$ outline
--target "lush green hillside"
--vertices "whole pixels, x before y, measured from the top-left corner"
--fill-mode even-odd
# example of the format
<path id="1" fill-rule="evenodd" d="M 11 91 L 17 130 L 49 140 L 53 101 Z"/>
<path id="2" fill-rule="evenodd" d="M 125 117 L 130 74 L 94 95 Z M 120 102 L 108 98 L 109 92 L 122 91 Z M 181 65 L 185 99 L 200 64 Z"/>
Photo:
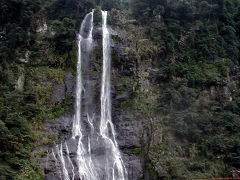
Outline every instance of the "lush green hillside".
<path id="1" fill-rule="evenodd" d="M 75 33 L 78 30 L 81 20 L 87 11 L 95 6 L 91 1 L 51 1 L 29 0 L 3 0 L 0 4 L 0 57 L 1 61 L 0 66 L 0 125 L 0 179 L 43 179 L 44 175 L 30 160 L 35 143 L 44 137 L 38 132 L 41 122 L 44 120 L 57 118 L 71 107 L 71 99 L 54 104 L 49 105 L 49 101 L 52 91 L 52 84 L 48 82 L 51 78 L 59 83 L 63 80 L 63 74 L 66 69 L 75 73 L 76 62 Z M 44 33 L 39 35 L 35 30 L 45 22 L 51 27 Z M 55 32 L 54 35 L 50 32 Z"/>
<path id="2" fill-rule="evenodd" d="M 160 51 L 148 54 L 140 60 L 150 60 L 156 69 L 152 74 L 152 78 L 156 78 L 153 84 L 154 92 L 160 94 L 154 104 L 149 101 L 152 112 L 151 117 L 159 120 L 151 123 L 154 127 L 158 124 L 160 124 L 158 128 L 152 131 L 158 131 L 163 128 L 163 141 L 158 144 L 152 144 L 146 149 L 148 152 L 156 152 L 156 157 L 149 156 L 150 168 L 154 167 L 159 171 L 159 177 L 167 173 L 167 177 L 174 177 L 180 179 L 220 176 L 231 176 L 231 169 L 236 169 L 240 167 L 240 143 L 239 138 L 240 114 L 239 97 L 240 99 L 239 84 L 239 50 L 240 44 L 239 25 L 240 1 L 229 0 L 219 1 L 173 1 L 169 0 L 161 1 L 143 1 L 134 0 L 131 5 L 133 14 L 139 22 L 146 30 L 146 35 L 157 47 L 161 47 Z M 159 160 L 163 164 L 164 170 L 160 171 L 156 167 Z M 146 103 L 145 98 L 149 96 L 149 93 L 145 93 L 145 97 L 140 98 L 140 102 Z M 171 142 L 171 135 L 175 136 L 175 142 Z"/>
<path id="3" fill-rule="evenodd" d="M 47 119 L 56 119 L 71 108 L 72 98 L 53 104 L 49 104 L 52 88 L 51 82 L 46 85 L 50 78 L 60 83 L 63 79 L 64 70 L 75 73 L 76 65 L 76 51 L 75 34 L 78 30 L 84 15 L 93 8 L 98 7 L 118 12 L 129 19 L 136 19 L 134 30 L 125 29 L 130 33 L 129 40 L 135 47 L 127 50 L 132 62 L 117 62 L 122 64 L 133 63 L 139 69 L 135 77 L 124 75 L 129 79 L 128 83 L 135 84 L 131 100 L 122 104 L 122 108 L 131 108 L 142 112 L 149 120 L 149 137 L 155 134 L 161 134 L 162 138 L 157 142 L 153 142 L 150 138 L 148 144 L 140 150 L 135 148 L 136 153 L 142 154 L 146 159 L 145 170 L 158 177 L 181 179 L 220 176 L 231 176 L 231 170 L 240 168 L 240 96 L 239 85 L 240 73 L 239 68 L 240 48 L 240 0 L 136 0 L 128 1 L 108 0 L 104 1 L 96 0 L 53 0 L 49 1 L 39 0 L 1 0 L 0 5 L 0 147 L 0 177 L 7 177 L 4 179 L 43 179 L 44 174 L 30 160 L 35 143 L 43 137 L 38 132 L 41 122 Z M 141 78 L 140 71 L 142 64 L 147 64 L 150 69 L 148 79 L 150 84 L 146 92 L 139 82 Z M 45 22 L 49 25 L 45 33 L 40 34 L 35 31 Z M 116 24 L 121 28 L 121 22 L 112 22 L 114 28 Z M 157 167 L 160 162 L 162 169 Z M 112 17 L 112 21 L 117 20 L 117 18 Z M 146 39 L 147 45 L 143 43 Z"/>

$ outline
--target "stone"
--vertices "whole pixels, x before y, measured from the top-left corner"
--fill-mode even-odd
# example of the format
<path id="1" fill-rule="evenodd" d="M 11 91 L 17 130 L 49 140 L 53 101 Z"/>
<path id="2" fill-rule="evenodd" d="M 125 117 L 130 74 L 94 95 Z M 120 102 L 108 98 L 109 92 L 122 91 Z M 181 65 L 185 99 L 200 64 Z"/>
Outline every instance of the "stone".
<path id="1" fill-rule="evenodd" d="M 44 23 L 38 26 L 36 30 L 36 32 L 42 34 L 46 33 L 46 32 L 48 28 L 47 24 L 45 21 Z"/>
<path id="2" fill-rule="evenodd" d="M 19 61 L 23 63 L 28 63 L 29 61 L 30 51 L 26 51 L 25 56 L 24 54 L 24 58 L 19 58 Z"/>
<path id="3" fill-rule="evenodd" d="M 126 152 L 128 153 L 123 153 L 123 160 L 128 173 L 128 176 L 129 180 L 139 180 L 143 178 L 143 168 L 142 164 L 143 164 L 141 157 L 137 155 L 132 154 L 134 153 Z"/>
<path id="4" fill-rule="evenodd" d="M 53 104 L 65 99 L 67 95 L 67 94 L 73 96 L 71 97 L 75 97 L 75 91 L 76 77 L 75 77 L 69 72 L 65 72 L 64 75 L 64 79 L 60 84 L 52 80 L 53 90 L 53 92 L 50 99 L 49 103 L 52 104 Z"/>
<path id="5" fill-rule="evenodd" d="M 15 89 L 20 90 L 18 91 L 23 91 L 24 90 L 24 86 L 25 76 L 23 73 L 22 76 L 21 74 L 17 81 L 17 83 L 15 87 Z"/>
<path id="6" fill-rule="evenodd" d="M 117 139 L 118 143 L 121 148 L 126 148 L 141 147 L 142 143 L 145 142 L 146 138 L 145 140 L 143 136 L 144 132 L 144 127 L 146 120 L 141 114 L 132 112 L 130 111 L 126 112 L 119 110 L 121 111 L 117 111 L 113 112 L 113 122 L 116 128 L 117 133 Z"/>
<path id="7" fill-rule="evenodd" d="M 74 76 L 69 72 L 65 72 L 64 75 L 65 73 L 64 79 L 66 91 L 66 93 L 71 95 L 74 96 L 75 94 L 75 88 L 76 80 Z"/>
<path id="8" fill-rule="evenodd" d="M 64 82 L 61 82 L 60 84 L 54 81 L 53 80 L 52 86 L 53 84 L 53 93 L 50 99 L 50 104 L 53 104 L 58 102 L 64 99 L 65 99 L 65 92 L 66 94 L 65 90 L 65 86 Z"/>

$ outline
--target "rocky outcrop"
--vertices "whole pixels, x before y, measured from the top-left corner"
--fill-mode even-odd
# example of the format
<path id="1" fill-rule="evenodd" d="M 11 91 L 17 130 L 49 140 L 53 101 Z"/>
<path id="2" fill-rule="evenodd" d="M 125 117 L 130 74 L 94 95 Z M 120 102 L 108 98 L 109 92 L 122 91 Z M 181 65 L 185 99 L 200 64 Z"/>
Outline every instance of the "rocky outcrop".
<path id="1" fill-rule="evenodd" d="M 123 154 L 123 158 L 128 174 L 129 179 L 134 180 L 138 180 L 143 178 L 143 170 L 144 160 L 141 156 L 141 154 L 136 154 L 134 153 L 134 149 L 141 149 L 142 145 L 145 143 L 146 139 L 144 130 L 144 125 L 145 127 L 146 120 L 140 113 L 136 113 L 129 111 L 128 111 L 117 110 L 113 112 L 113 122 L 116 128 L 117 135 L 117 139 L 119 146 L 122 150 Z"/>
<path id="2" fill-rule="evenodd" d="M 123 149 L 126 148 L 140 148 L 145 141 L 144 134 L 145 130 L 144 127 L 146 123 L 146 119 L 139 113 L 135 113 L 130 111 L 123 111 L 122 110 L 114 112 L 113 119 L 114 125 L 115 123 L 116 131 L 118 132 L 118 136 L 117 137 L 119 146 Z"/>
<path id="3" fill-rule="evenodd" d="M 128 101 L 130 104 L 132 94 L 135 86 L 133 83 L 136 76 L 136 66 L 135 64 L 136 56 L 130 49 L 134 49 L 134 45 L 130 42 L 126 40 L 127 34 L 119 28 L 118 24 L 113 24 L 110 32 L 112 33 L 112 53 L 112 101 L 113 107 L 112 118 L 117 134 L 117 138 L 118 144 L 123 154 L 123 159 L 128 172 L 129 179 L 134 180 L 144 179 L 144 165 L 145 161 L 141 153 L 141 149 L 146 143 L 146 129 L 147 119 L 139 112 L 128 109 L 122 109 L 122 105 Z M 129 22 L 126 24 L 133 23 L 135 22 Z"/>
<path id="4" fill-rule="evenodd" d="M 24 90 L 24 86 L 25 76 L 23 73 L 22 75 L 20 75 L 17 81 L 15 88 L 16 89 L 20 91 L 23 91 Z"/>
<path id="5" fill-rule="evenodd" d="M 129 179 L 134 180 L 144 179 L 143 169 L 144 165 L 144 159 L 139 151 L 146 142 L 145 129 L 147 122 L 147 120 L 141 113 L 129 110 L 125 110 L 121 109 L 121 104 L 129 100 L 131 96 L 133 88 L 132 84 L 121 80 L 122 76 L 127 76 L 132 80 L 134 77 L 134 63 L 135 55 L 130 53 L 126 53 L 126 48 L 132 46 L 128 43 L 130 42 L 122 41 L 127 34 L 114 30 L 114 26 L 110 31 L 112 36 L 112 48 L 113 52 L 112 57 L 112 119 L 117 134 L 116 135 L 117 141 L 120 148 L 125 166 L 127 170 Z M 56 120 L 47 120 L 42 124 L 41 133 L 45 136 L 43 137 L 55 138 L 54 143 L 47 144 L 43 141 L 39 141 L 38 145 L 35 150 L 35 154 L 41 151 L 44 151 L 44 156 L 39 157 L 35 157 L 35 159 L 46 174 L 45 179 L 48 180 L 59 179 L 59 176 L 62 172 L 62 166 L 60 161 L 55 160 L 61 156 L 59 153 L 59 148 L 63 149 L 64 162 L 67 168 L 77 167 L 77 144 L 71 139 L 71 134 L 73 119 L 74 118 L 72 114 L 65 114 Z M 94 123 L 99 123 L 100 115 L 100 97 L 102 56 L 102 49 L 101 45 L 102 31 L 101 27 L 95 27 L 93 31 L 94 40 L 92 61 L 88 64 L 83 63 L 84 88 L 82 104 L 83 108 L 83 124 L 86 128 L 90 130 L 87 120 L 87 114 L 84 114 L 86 108 L 91 107 L 92 111 L 96 112 Z M 52 80 L 53 88 L 53 92 L 49 103 L 52 104 L 56 103 L 65 99 L 68 93 L 74 100 L 75 96 L 75 89 L 76 79 L 71 73 L 65 72 L 63 81 L 59 83 Z M 92 143 L 92 153 L 101 157 L 101 153 L 105 153 L 101 149 L 97 149 L 94 147 L 102 147 L 96 144 L 102 142 L 100 140 Z M 73 173 L 77 171 L 77 168 L 69 174 L 72 178 Z M 68 161 L 70 157 L 72 161 Z M 85 66 L 90 68 L 88 70 Z"/>
<path id="6" fill-rule="evenodd" d="M 138 180 L 143 179 L 144 176 L 143 171 L 143 159 L 139 158 L 139 155 L 136 155 L 131 152 L 126 152 L 126 150 L 123 154 L 123 161 L 124 159 L 126 170 L 127 168 L 128 176 L 129 180 Z"/>
<path id="7" fill-rule="evenodd" d="M 48 29 L 47 23 L 46 22 L 42 22 L 40 23 L 39 21 L 39 25 L 36 30 L 37 33 L 42 34 L 46 33 L 46 32 Z"/>
<path id="8" fill-rule="evenodd" d="M 28 63 L 29 61 L 30 51 L 27 50 L 24 56 L 25 57 L 19 58 L 19 61 L 23 63 Z"/>
<path id="9" fill-rule="evenodd" d="M 54 164 L 55 160 L 52 154 L 52 148 L 61 143 L 71 138 L 72 129 L 72 125 L 73 115 L 64 113 L 59 119 L 53 120 L 47 120 L 42 123 L 39 132 L 41 136 L 34 149 L 32 155 L 32 159 L 41 169 L 45 171 L 46 176 L 45 179 L 54 180 L 59 178 L 56 172 L 58 171 L 58 167 Z M 48 104 L 54 104 L 60 101 L 65 99 L 67 95 L 74 96 L 75 88 L 75 77 L 69 72 L 64 72 L 64 79 L 60 84 L 52 80 L 53 92 L 51 97 Z"/>
<path id="10" fill-rule="evenodd" d="M 53 92 L 49 102 L 51 104 L 53 104 L 60 101 L 65 99 L 67 95 L 67 94 L 73 97 L 75 96 L 75 87 L 76 81 L 74 76 L 69 72 L 65 72 L 64 76 L 64 80 L 60 83 L 56 82 L 57 81 L 52 81 L 53 88 Z"/>
<path id="11" fill-rule="evenodd" d="M 32 154 L 32 159 L 34 163 L 43 170 L 44 170 L 45 174 L 45 179 L 52 180 L 56 180 L 60 179 L 58 175 L 57 174 L 60 169 L 60 164 L 55 163 L 55 160 L 53 154 L 53 148 L 61 142 L 63 142 L 71 137 L 72 121 L 72 115 L 66 114 L 65 114 L 56 120 L 50 120 L 43 122 L 43 123 L 40 128 L 41 138 L 38 142 Z"/>

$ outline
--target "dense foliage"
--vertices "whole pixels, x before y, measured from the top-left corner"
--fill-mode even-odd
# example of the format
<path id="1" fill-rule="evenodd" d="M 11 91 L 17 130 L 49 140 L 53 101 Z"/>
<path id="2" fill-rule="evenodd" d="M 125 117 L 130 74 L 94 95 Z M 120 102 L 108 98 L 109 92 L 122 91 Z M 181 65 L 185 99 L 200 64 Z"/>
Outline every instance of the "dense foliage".
<path id="1" fill-rule="evenodd" d="M 166 137 L 161 144 L 149 145 L 148 150 L 159 154 L 158 158 L 163 160 L 162 164 L 169 178 L 185 179 L 191 177 L 229 176 L 232 169 L 240 168 L 240 143 L 239 139 L 240 115 L 240 97 L 238 73 L 240 53 L 240 0 L 99 0 L 1 0 L 0 5 L 0 142 L 0 178 L 11 179 L 42 179 L 43 175 L 29 159 L 35 143 L 41 138 L 37 132 L 42 121 L 59 117 L 72 104 L 69 99 L 55 104 L 49 105 L 52 87 L 48 80 L 52 79 L 59 83 L 63 80 L 64 69 L 75 72 L 76 64 L 76 48 L 75 39 L 84 15 L 96 6 L 109 10 L 113 8 L 118 9 L 128 9 L 131 15 L 137 19 L 137 26 L 143 27 L 149 42 L 148 48 L 157 47 L 159 51 L 149 50 L 145 47 L 136 52 L 138 65 L 149 59 L 156 70 L 152 72 L 151 76 L 154 86 L 154 101 L 147 99 L 143 92 L 137 93 L 133 98 L 143 101 L 144 107 L 138 106 L 149 119 L 156 119 L 156 124 L 160 123 L 160 128 L 166 129 Z M 47 32 L 40 37 L 35 30 L 42 24 L 41 20 L 49 25 Z M 167 136 L 168 130 L 181 140 L 180 145 L 169 143 Z M 156 162 L 149 157 L 147 167 L 153 171 Z M 28 64 L 18 60 L 27 56 L 30 51 Z M 18 87 L 24 79 L 24 90 Z M 159 176 L 163 176 L 162 172 L 158 172 Z M 127 50 L 132 53 L 131 49 Z"/>
<path id="2" fill-rule="evenodd" d="M 88 10 L 94 7 L 94 4 L 89 1 L 70 1 L 54 0 L 50 1 L 32 0 L 2 0 L 0 3 L 0 97 L 0 179 L 43 179 L 44 174 L 35 165 L 30 159 L 36 142 L 40 139 L 45 138 L 46 142 L 50 141 L 37 132 L 43 120 L 58 118 L 64 112 L 71 107 L 71 98 L 67 98 L 66 100 L 50 105 L 49 101 L 53 87 L 49 81 L 51 79 L 58 83 L 62 82 L 64 75 L 63 69 L 75 71 L 76 64 L 75 31 L 78 31 L 80 21 Z M 37 30 L 45 21 L 50 28 L 42 35 L 37 34 Z"/>
<path id="3" fill-rule="evenodd" d="M 234 0 L 225 0 L 221 1 L 215 0 L 186 1 L 164 0 L 132 0 L 131 7 L 134 16 L 139 20 L 141 25 L 147 24 L 146 29 L 147 36 L 159 47 L 161 47 L 161 51 L 150 55 L 146 59 L 150 58 L 155 66 L 159 70 L 153 72 L 153 76 L 156 80 L 159 90 L 159 96 L 155 111 L 164 120 L 160 121 L 165 128 L 169 127 L 174 134 L 183 142 L 187 139 L 188 143 L 184 145 L 187 151 L 182 152 L 184 158 L 190 158 L 186 161 L 174 159 L 172 161 L 168 159 L 165 167 L 168 171 L 170 177 L 183 178 L 191 177 L 196 178 L 215 176 L 227 176 L 231 175 L 231 169 L 239 169 L 240 145 L 239 136 L 240 116 L 239 91 L 237 87 L 239 86 L 239 80 L 237 74 L 239 66 L 240 55 L 239 49 L 240 45 L 239 26 L 240 1 Z M 160 144 L 156 149 L 155 145 L 152 150 L 158 152 L 162 152 L 164 144 Z M 224 163 L 223 169 L 217 166 L 222 162 Z M 167 147 L 172 146 L 166 141 Z M 190 152 L 195 149 L 194 153 Z M 209 165 L 210 162 L 215 162 Z"/>
<path id="4" fill-rule="evenodd" d="M 0 4 L 0 34 L 1 32 L 0 39 L 0 85 L 1 83 L 0 92 L 0 133 L 0 178 L 11 179 L 17 175 L 16 172 L 28 163 L 29 158 L 34 139 L 35 138 L 32 130 L 32 126 L 29 122 L 31 116 L 35 113 L 29 110 L 30 104 L 26 104 L 25 94 L 18 92 L 14 90 L 14 76 L 18 74 L 22 69 L 15 64 L 15 55 L 21 53 L 22 49 L 30 48 L 33 42 L 33 38 L 34 34 L 31 25 L 33 16 L 39 9 L 40 5 L 40 1 L 18 0 L 3 0 Z"/>

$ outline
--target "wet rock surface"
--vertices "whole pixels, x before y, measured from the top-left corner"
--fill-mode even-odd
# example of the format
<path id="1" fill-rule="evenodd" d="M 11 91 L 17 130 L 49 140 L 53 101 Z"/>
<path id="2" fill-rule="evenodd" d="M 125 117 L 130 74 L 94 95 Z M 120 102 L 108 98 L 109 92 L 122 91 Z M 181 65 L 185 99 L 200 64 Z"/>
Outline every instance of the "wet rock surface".
<path id="1" fill-rule="evenodd" d="M 130 152 L 126 152 L 124 153 L 123 154 L 123 159 L 125 163 L 125 166 L 128 172 L 128 176 L 129 180 L 138 180 L 143 179 L 143 160 L 138 156 L 140 155 L 136 155 Z"/>
<path id="2" fill-rule="evenodd" d="M 126 101 L 130 98 L 131 94 L 132 85 L 117 80 L 123 75 L 129 75 L 130 78 L 133 78 L 133 65 L 131 61 L 128 61 L 130 57 L 125 54 L 125 48 L 128 46 L 123 42 L 115 42 L 113 39 L 112 48 L 116 54 L 112 58 L 112 85 L 111 89 L 112 99 L 112 119 L 116 132 L 116 139 L 122 154 L 123 160 L 128 173 L 129 180 L 136 180 L 143 179 L 143 160 L 140 154 L 135 154 L 134 149 L 142 147 L 146 140 L 144 136 L 144 128 L 147 121 L 140 113 L 124 110 L 120 107 L 122 102 Z M 44 130 L 40 132 L 46 136 L 51 136 L 56 138 L 55 143 L 49 144 L 45 144 L 41 140 L 35 150 L 36 152 L 41 149 L 45 152 L 45 156 L 40 158 L 36 158 L 39 166 L 44 170 L 46 175 L 45 180 L 56 180 L 60 179 L 59 174 L 63 177 L 62 171 L 62 162 L 55 160 L 60 158 L 59 151 L 62 147 L 63 151 L 64 162 L 67 169 L 72 169 L 69 173 L 70 179 L 74 175 L 78 180 L 77 157 L 77 143 L 71 138 L 73 118 L 74 118 L 73 114 L 65 114 L 58 119 L 46 121 L 42 124 Z M 95 58 L 90 64 L 83 64 L 83 66 L 91 66 L 90 70 L 83 69 L 88 75 L 87 80 L 84 85 L 86 88 L 83 93 L 83 111 L 86 111 L 87 108 L 92 107 L 97 114 L 91 114 L 91 116 L 95 116 L 93 123 L 99 123 L 100 119 L 100 98 L 101 76 L 101 63 L 102 59 Z M 76 78 L 70 72 L 65 72 L 64 81 L 59 84 L 57 83 L 53 83 L 53 92 L 50 103 L 55 103 L 65 99 L 67 94 L 75 98 L 75 90 Z M 99 26 L 93 29 L 93 35 L 94 39 L 93 48 L 101 53 L 101 43 L 102 30 Z M 98 145 L 102 143 L 100 138 L 98 141 L 92 142 L 92 157 L 101 158 L 101 154 L 109 153 Z M 92 127 L 89 124 L 87 117 L 89 115 L 83 113 L 83 126 L 90 131 Z M 113 29 L 111 29 L 112 36 L 118 39 L 121 34 Z M 90 104 L 85 100 L 89 98 L 89 94 L 93 97 Z M 117 61 L 116 56 L 120 58 L 120 62 Z M 118 63 L 124 64 L 120 67 Z M 82 138 L 87 141 L 87 137 Z M 93 136 L 97 136 L 96 134 L 92 134 Z M 71 162 L 69 159 L 70 156 Z"/>
<path id="3" fill-rule="evenodd" d="M 52 82 L 53 88 L 53 92 L 49 102 L 51 104 L 53 104 L 60 101 L 65 99 L 67 95 L 69 95 L 73 97 L 75 97 L 75 92 L 76 80 L 74 76 L 69 72 L 65 72 L 64 75 L 64 80 L 60 83 L 53 81 Z"/>
<path id="4" fill-rule="evenodd" d="M 116 129 L 116 130 L 118 133 L 117 137 L 119 146 L 122 148 L 128 148 L 141 147 L 141 146 L 144 141 L 144 136 L 143 138 L 144 130 L 144 126 L 146 121 L 142 116 L 141 114 L 135 114 L 134 112 L 130 112 L 118 111 L 114 113 L 113 117 L 113 121 L 115 125 Z"/>

